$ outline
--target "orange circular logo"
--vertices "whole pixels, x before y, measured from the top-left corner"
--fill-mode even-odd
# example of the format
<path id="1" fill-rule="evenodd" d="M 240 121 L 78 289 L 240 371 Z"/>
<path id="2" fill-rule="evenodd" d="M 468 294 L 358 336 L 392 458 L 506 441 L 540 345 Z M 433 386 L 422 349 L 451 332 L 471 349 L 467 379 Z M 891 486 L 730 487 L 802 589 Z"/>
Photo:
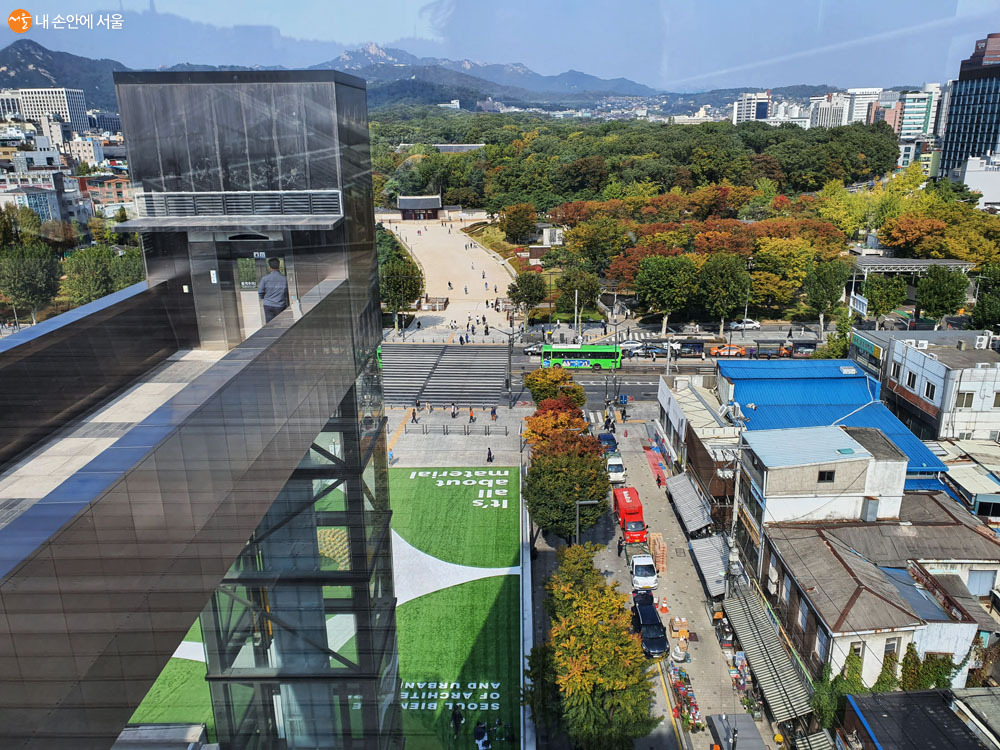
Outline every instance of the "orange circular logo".
<path id="1" fill-rule="evenodd" d="M 32 16 L 26 10 L 18 9 L 9 14 L 8 23 L 10 29 L 16 33 L 23 33 L 29 30 L 32 25 Z"/>

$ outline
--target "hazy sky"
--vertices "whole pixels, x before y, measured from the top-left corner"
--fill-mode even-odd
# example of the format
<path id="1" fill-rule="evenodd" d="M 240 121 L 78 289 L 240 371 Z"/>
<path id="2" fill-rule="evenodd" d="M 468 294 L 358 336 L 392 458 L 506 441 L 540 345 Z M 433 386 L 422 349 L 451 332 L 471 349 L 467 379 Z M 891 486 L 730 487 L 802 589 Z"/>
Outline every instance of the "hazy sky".
<path id="1" fill-rule="evenodd" d="M 41 29 L 38 24 L 25 35 L 53 49 L 116 59 L 132 67 L 157 67 L 181 62 L 307 66 L 332 58 L 342 49 L 368 41 L 398 46 L 415 54 L 502 63 L 520 62 L 541 73 L 555 74 L 572 68 L 604 77 L 625 77 L 660 88 L 688 91 L 722 87 L 829 83 L 838 86 L 915 84 L 957 76 L 958 61 L 970 54 L 974 40 L 1000 30 L 1000 0 L 603 0 L 207 0 L 156 0 L 154 16 L 148 0 L 83 0 L 30 3 L 23 1 L 33 16 L 79 13 L 121 9 L 126 20 L 122 31 Z M 20 36 L 4 29 L 4 44 Z"/>

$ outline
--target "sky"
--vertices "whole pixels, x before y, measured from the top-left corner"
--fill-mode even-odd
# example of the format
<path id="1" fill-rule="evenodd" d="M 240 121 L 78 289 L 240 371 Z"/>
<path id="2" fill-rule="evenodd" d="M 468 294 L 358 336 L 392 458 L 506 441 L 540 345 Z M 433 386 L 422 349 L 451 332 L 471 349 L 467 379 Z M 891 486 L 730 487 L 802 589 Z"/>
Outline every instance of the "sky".
<path id="1" fill-rule="evenodd" d="M 906 85 L 955 78 L 960 60 L 970 55 L 974 41 L 1000 29 L 1000 0 L 610 0 L 281 0 L 72 0 L 73 13 L 121 12 L 122 29 L 42 29 L 39 18 L 67 13 L 67 2 L 19 0 L 36 19 L 34 28 L 22 36 L 4 29 L 2 44 L 27 36 L 52 49 L 117 60 L 131 67 L 154 68 L 182 62 L 209 64 L 308 66 L 332 59 L 343 50 L 368 42 L 402 48 L 414 54 L 495 63 L 521 63 L 542 74 L 555 74 L 572 69 L 607 78 L 624 77 L 664 90 L 687 91 L 750 86 L 763 88 L 797 84 L 828 84 L 840 87 Z"/>

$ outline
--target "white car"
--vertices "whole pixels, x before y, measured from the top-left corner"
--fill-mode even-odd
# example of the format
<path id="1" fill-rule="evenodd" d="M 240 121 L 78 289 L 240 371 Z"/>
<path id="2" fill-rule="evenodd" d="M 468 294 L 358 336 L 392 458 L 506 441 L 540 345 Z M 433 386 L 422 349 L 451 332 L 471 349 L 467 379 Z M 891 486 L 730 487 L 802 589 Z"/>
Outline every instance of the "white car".
<path id="1" fill-rule="evenodd" d="M 609 480 L 612 485 L 622 484 L 626 483 L 627 475 L 620 452 L 613 452 L 606 454 L 606 466 Z"/>
<path id="2" fill-rule="evenodd" d="M 644 342 L 636 340 L 627 340 L 618 344 L 618 348 L 625 351 L 633 350 L 636 351 L 641 349 L 645 346 Z"/>
<path id="3" fill-rule="evenodd" d="M 735 321 L 730 324 L 730 330 L 757 330 L 761 329 L 761 323 L 752 319 L 746 318 L 739 321 Z"/>

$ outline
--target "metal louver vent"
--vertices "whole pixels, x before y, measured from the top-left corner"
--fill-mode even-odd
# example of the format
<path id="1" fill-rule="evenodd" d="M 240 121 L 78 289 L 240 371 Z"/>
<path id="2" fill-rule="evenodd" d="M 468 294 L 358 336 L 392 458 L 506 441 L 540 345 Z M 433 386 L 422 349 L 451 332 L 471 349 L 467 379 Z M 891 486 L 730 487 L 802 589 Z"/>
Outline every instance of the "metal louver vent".
<path id="1" fill-rule="evenodd" d="M 281 215 L 342 215 L 341 193 L 338 189 L 317 191 L 273 191 L 211 192 L 139 193 L 135 199 L 138 216 L 143 217 L 164 217 L 254 215 L 258 216 Z"/>

